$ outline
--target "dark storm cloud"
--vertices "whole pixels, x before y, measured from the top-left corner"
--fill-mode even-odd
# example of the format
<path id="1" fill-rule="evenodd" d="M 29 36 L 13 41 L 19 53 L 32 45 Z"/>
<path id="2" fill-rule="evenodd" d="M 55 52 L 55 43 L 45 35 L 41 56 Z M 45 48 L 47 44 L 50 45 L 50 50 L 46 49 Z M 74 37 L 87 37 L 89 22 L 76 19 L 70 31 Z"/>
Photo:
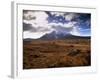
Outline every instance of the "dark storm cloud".
<path id="1" fill-rule="evenodd" d="M 23 29 L 24 31 L 37 32 L 41 32 L 50 31 L 50 29 L 41 27 L 42 26 L 35 27 L 31 25 L 33 24 L 29 24 L 23 23 Z"/>
<path id="2" fill-rule="evenodd" d="M 46 28 L 45 28 L 39 26 L 36 28 L 32 27 L 34 28 L 28 31 L 32 32 L 43 32 L 50 31 L 50 29 Z"/>
<path id="3" fill-rule="evenodd" d="M 37 32 L 37 29 L 36 28 L 31 25 L 33 24 L 29 24 L 23 23 L 23 29 L 24 31 Z M 38 27 L 38 29 L 39 29 L 39 28 Z"/>
<path id="4" fill-rule="evenodd" d="M 32 12 L 33 13 L 36 11 L 28 10 L 23 10 L 23 19 L 26 20 L 35 20 L 36 18 L 37 17 L 33 16 Z"/>
<path id="5" fill-rule="evenodd" d="M 23 23 L 23 30 L 26 31 L 33 29 L 31 24 L 29 24 Z"/>
<path id="6" fill-rule="evenodd" d="M 35 21 L 36 17 L 29 16 L 27 17 L 23 16 L 23 19 L 26 20 L 33 20 L 34 19 Z"/>

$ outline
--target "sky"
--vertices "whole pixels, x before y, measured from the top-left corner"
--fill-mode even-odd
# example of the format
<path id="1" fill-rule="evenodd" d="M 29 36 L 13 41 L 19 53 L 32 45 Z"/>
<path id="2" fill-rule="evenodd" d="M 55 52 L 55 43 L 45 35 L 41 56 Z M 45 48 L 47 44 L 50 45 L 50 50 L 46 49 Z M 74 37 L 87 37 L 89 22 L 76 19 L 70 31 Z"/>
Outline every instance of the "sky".
<path id="1" fill-rule="evenodd" d="M 89 13 L 80 13 L 68 12 L 64 12 L 48 11 L 44 11 L 28 10 L 23 10 L 23 36 L 24 34 L 23 38 L 25 39 L 26 38 L 30 38 L 37 39 L 41 37 L 46 34 L 48 34 L 54 31 L 57 33 L 71 34 L 77 36 L 91 36 L 91 14 Z"/>

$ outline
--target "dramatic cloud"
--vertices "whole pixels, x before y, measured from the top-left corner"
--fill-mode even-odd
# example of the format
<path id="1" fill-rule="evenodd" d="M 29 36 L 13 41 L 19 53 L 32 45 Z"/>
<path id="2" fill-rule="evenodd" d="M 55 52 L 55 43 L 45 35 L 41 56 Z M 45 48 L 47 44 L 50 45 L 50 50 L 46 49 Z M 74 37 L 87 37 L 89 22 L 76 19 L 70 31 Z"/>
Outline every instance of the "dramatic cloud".
<path id="1" fill-rule="evenodd" d="M 41 37 L 46 33 L 39 32 L 35 33 L 27 31 L 25 31 L 23 37 L 26 38 L 31 38 L 36 39 Z"/>
<path id="2" fill-rule="evenodd" d="M 53 29 L 54 27 L 54 31 L 56 31 L 58 33 L 62 33 L 66 34 L 70 32 L 71 30 L 72 32 L 73 27 L 65 28 L 67 27 L 59 26 L 52 26 Z"/>
<path id="3" fill-rule="evenodd" d="M 89 29 L 83 29 L 85 30 L 75 27 L 74 26 L 71 32 L 69 32 L 73 35 L 80 36 L 90 36 L 91 34 L 91 30 Z"/>
<path id="4" fill-rule="evenodd" d="M 32 24 L 23 23 L 23 30 L 26 31 L 31 30 L 35 30 L 35 29 L 32 25 Z"/>
<path id="5" fill-rule="evenodd" d="M 27 24 L 29 24 L 29 28 L 28 31 L 35 32 L 46 32 L 51 31 L 49 24 L 48 26 L 48 21 L 45 19 L 49 16 L 44 12 L 40 11 L 34 11 L 36 12 L 32 11 L 30 11 L 24 14 L 24 18 L 23 22 Z M 27 25 L 22 26 L 25 27 L 24 31 L 26 28 Z M 34 20 L 33 18 L 34 16 Z M 31 29 L 30 27 L 31 25 Z"/>
<path id="6" fill-rule="evenodd" d="M 64 15 L 66 20 L 69 21 L 70 21 L 79 17 L 80 16 L 76 13 L 68 13 Z"/>
<path id="7" fill-rule="evenodd" d="M 64 16 L 65 13 L 61 12 L 57 13 L 59 12 L 50 12 L 51 15 L 58 16 Z"/>
<path id="8" fill-rule="evenodd" d="M 89 14 L 84 13 L 80 13 L 64 12 L 59 12 L 41 11 L 27 10 L 23 10 L 23 26 L 24 34 L 24 38 L 39 38 L 44 35 L 44 34 L 49 33 L 53 31 L 67 33 L 69 33 L 73 35 L 84 36 L 90 35 L 91 17 L 91 15 Z"/>
<path id="9" fill-rule="evenodd" d="M 62 26 L 66 28 L 66 29 L 74 26 L 77 22 L 69 22 L 64 24 L 62 23 L 56 23 L 52 22 L 54 23 L 49 23 L 50 26 Z"/>
<path id="10" fill-rule="evenodd" d="M 36 19 L 36 17 L 34 15 L 34 11 L 25 11 L 24 9 L 23 14 L 23 19 L 28 20 Z"/>
<path id="11" fill-rule="evenodd" d="M 35 32 L 33 33 L 38 32 L 46 32 L 51 30 L 48 28 L 44 28 L 40 26 L 37 26 L 37 28 L 35 24 L 33 27 L 33 25 L 28 23 L 27 25 L 27 23 L 23 23 L 23 30 L 26 31 Z M 34 27 L 34 26 L 35 26 L 36 27 Z"/>

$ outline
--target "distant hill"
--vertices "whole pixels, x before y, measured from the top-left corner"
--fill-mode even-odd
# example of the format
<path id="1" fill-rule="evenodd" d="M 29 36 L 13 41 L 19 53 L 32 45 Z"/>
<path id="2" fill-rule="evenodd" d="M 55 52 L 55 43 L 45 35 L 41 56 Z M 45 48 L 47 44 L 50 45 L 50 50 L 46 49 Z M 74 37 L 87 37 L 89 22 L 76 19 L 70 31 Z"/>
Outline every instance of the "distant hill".
<path id="1" fill-rule="evenodd" d="M 23 39 L 23 44 L 29 44 L 30 42 L 34 40 L 35 39 L 29 38 L 25 38 L 27 39 Z"/>
<path id="2" fill-rule="evenodd" d="M 27 38 L 23 40 L 29 42 L 33 40 L 32 38 Z"/>

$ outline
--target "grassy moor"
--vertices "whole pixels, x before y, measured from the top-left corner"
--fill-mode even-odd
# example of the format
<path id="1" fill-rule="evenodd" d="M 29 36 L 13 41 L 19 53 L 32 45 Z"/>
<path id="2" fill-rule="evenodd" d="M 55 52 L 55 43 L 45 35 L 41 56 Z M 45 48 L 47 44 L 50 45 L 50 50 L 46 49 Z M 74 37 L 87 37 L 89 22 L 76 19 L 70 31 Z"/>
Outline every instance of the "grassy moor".
<path id="1" fill-rule="evenodd" d="M 91 60 L 90 39 L 65 39 L 63 40 L 38 40 L 24 41 L 23 39 L 23 69 L 31 69 L 46 68 L 50 68 L 67 67 L 75 67 L 86 66 L 90 66 L 91 64 Z"/>

